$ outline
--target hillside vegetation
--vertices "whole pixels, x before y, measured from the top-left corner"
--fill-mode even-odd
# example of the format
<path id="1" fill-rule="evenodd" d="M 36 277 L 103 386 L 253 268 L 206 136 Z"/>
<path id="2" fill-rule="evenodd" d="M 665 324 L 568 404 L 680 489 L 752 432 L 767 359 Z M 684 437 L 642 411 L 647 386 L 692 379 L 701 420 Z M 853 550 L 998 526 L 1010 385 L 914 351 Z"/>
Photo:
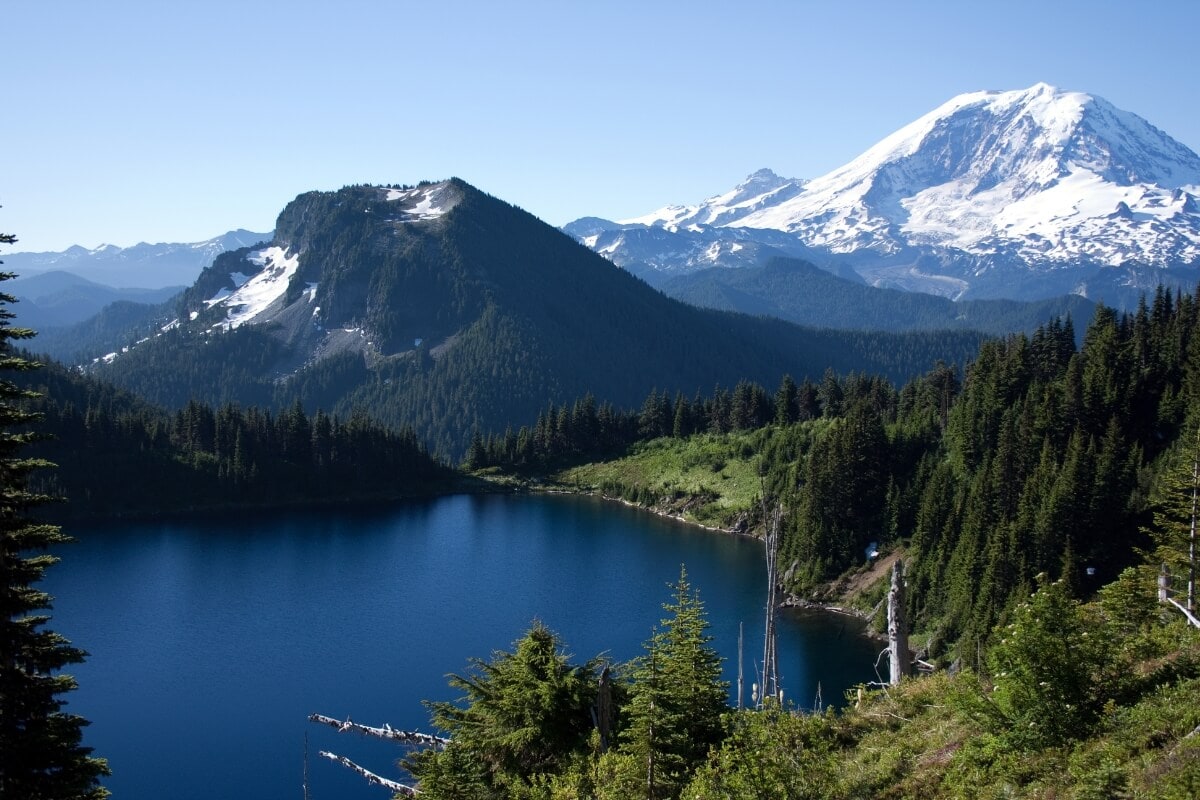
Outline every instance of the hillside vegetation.
<path id="1" fill-rule="evenodd" d="M 52 517 L 97 519 L 126 516 L 387 500 L 447 491 L 461 485 L 455 472 L 432 458 L 409 431 L 389 431 L 357 413 L 346 420 L 320 412 L 310 416 L 297 404 L 280 412 L 229 404 L 216 408 L 194 401 L 174 413 L 164 410 L 116 388 L 50 362 L 40 369 L 21 373 L 14 382 L 38 395 L 25 401 L 25 407 L 40 415 L 30 453 L 58 465 L 54 470 L 36 470 L 31 476 L 31 487 L 67 501 L 51 505 L 45 512 Z"/>
<path id="2" fill-rule="evenodd" d="M 1104 601 L 1083 607 L 1061 600 L 1049 586 L 1017 610 L 1015 621 L 1001 630 L 1009 639 L 993 652 L 991 675 L 940 673 L 864 694 L 842 712 L 797 716 L 772 709 L 731 714 L 728 737 L 699 770 L 681 797 L 715 800 L 719 798 L 909 798 L 927 800 L 942 798 L 1159 798 L 1177 800 L 1197 797 L 1200 789 L 1200 638 L 1179 619 L 1158 620 L 1153 609 L 1131 626 L 1123 609 L 1110 616 Z M 1097 655 L 1097 648 L 1061 649 L 1087 641 L 1092 636 L 1113 650 Z M 1008 644 L 1021 635 L 1037 640 L 1034 648 Z M 1142 600 L 1151 598 L 1152 584 L 1138 581 Z M 1064 614 L 1062 621 L 1035 615 L 1049 610 Z"/>
<path id="3" fill-rule="evenodd" d="M 1130 315 L 1099 307 L 1079 346 L 1069 320 L 985 344 L 963 373 L 943 365 L 897 390 L 882 380 L 827 374 L 820 383 L 782 381 L 772 399 L 758 386 L 691 401 L 654 394 L 623 428 L 637 445 L 615 460 L 583 466 L 594 452 L 574 434 L 576 417 L 566 405 L 536 428 L 478 440 L 476 466 L 527 471 L 538 468 L 561 483 L 679 512 L 706 524 L 734 525 L 740 511 L 751 525 L 760 495 L 785 509 L 779 567 L 785 589 L 804 597 L 827 601 L 833 579 L 864 562 L 869 545 L 906 548 L 910 564 L 908 610 L 924 657 L 944 665 L 957 663 L 980 670 L 995 629 L 1033 589 L 1038 574 L 1065 581 L 1077 597 L 1088 597 L 1154 548 L 1154 510 L 1170 500 L 1172 476 L 1188 469 L 1200 413 L 1200 341 L 1195 297 L 1161 292 Z"/>
<path id="4" fill-rule="evenodd" d="M 761 493 L 757 454 L 761 432 L 738 432 L 725 434 L 705 433 L 683 439 L 661 438 L 634 444 L 628 455 L 614 461 L 589 464 L 566 469 L 552 475 L 555 482 L 578 490 L 589 491 L 651 507 L 697 524 L 728 529 L 745 527 L 747 517 Z"/>
<path id="5" fill-rule="evenodd" d="M 941 672 L 884 689 L 858 688 L 844 709 L 800 713 L 770 696 L 747 710 L 729 710 L 717 654 L 711 649 L 700 595 L 682 573 L 660 626 L 646 641 L 644 655 L 627 664 L 610 664 L 601 656 L 575 664 L 556 635 L 537 624 L 509 650 L 470 662 L 468 673 L 451 675 L 450 684 L 465 693 L 458 703 L 431 703 L 433 723 L 451 737 L 443 749 L 428 749 L 405 760 L 424 797 L 543 800 L 779 800 L 875 798 L 1156 798 L 1178 800 L 1196 797 L 1200 781 L 1200 632 L 1184 624 L 1182 615 L 1155 606 L 1153 570 L 1129 569 L 1087 605 L 1072 599 L 1067 584 L 1040 579 L 1037 591 L 1017 604 L 988 654 L 984 671 Z"/>

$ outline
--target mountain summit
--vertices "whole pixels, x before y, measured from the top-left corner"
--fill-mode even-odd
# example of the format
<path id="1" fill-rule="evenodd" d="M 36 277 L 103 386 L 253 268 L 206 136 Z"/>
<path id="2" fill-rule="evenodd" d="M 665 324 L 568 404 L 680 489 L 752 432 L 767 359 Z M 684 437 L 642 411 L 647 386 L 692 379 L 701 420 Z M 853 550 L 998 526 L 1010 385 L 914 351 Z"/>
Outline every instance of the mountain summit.
<path id="1" fill-rule="evenodd" d="M 1094 96 L 1038 84 L 1022 91 L 964 93 L 897 131 L 842 167 L 808 182 L 783 179 L 766 170 L 757 171 L 735 189 L 692 207 L 673 206 L 602 229 L 593 223 L 591 245 L 620 264 L 626 261 L 677 271 L 701 266 L 744 265 L 720 260 L 720 241 L 768 241 L 781 232 L 827 259 L 846 260 L 870 282 L 950 295 L 1034 297 L 1114 283 L 1158 283 L 1164 269 L 1200 265 L 1200 157 L 1143 119 Z M 653 228 L 685 241 L 705 234 L 714 257 L 705 264 L 670 263 L 620 243 L 645 241 L 639 228 Z M 675 252 L 688 252 L 675 241 Z M 1194 282 L 1194 268 L 1184 280 Z"/>
<path id="2" fill-rule="evenodd" d="M 704 225 L 735 225 L 741 220 L 761 210 L 782 204 L 798 195 L 806 183 L 799 179 L 782 178 L 769 169 L 764 168 L 753 173 L 729 192 L 710 198 L 697 206 L 669 206 L 641 217 L 622 221 L 624 225 L 643 225 L 658 226 L 670 229 L 693 228 Z"/>

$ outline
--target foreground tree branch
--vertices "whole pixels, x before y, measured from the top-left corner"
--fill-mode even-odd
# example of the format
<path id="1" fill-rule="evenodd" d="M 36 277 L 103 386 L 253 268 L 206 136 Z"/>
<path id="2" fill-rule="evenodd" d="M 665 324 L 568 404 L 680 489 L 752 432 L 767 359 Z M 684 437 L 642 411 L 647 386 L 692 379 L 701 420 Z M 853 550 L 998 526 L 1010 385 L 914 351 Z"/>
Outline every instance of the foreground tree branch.
<path id="1" fill-rule="evenodd" d="M 319 755 L 341 764 L 358 774 L 370 783 L 381 786 L 406 797 L 414 797 L 420 793 L 417 789 L 382 777 L 364 768 L 345 757 L 337 755 L 327 751 L 320 751 Z"/>
<path id="2" fill-rule="evenodd" d="M 449 739 L 419 732 L 397 730 L 386 724 L 381 727 L 372 727 L 353 722 L 348 718 L 344 721 L 323 715 L 314 713 L 307 718 L 311 721 L 325 724 L 336 728 L 341 732 L 353 731 L 364 735 L 396 741 L 409 746 L 431 747 L 442 749 L 449 743 Z"/>

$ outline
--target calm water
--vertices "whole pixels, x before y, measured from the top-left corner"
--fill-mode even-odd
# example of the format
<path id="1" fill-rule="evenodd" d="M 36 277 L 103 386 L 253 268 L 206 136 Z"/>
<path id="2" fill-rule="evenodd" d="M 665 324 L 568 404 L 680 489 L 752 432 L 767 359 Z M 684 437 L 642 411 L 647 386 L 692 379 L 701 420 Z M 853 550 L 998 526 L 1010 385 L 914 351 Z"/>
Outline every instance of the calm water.
<path id="1" fill-rule="evenodd" d="M 389 794 L 315 754 L 330 749 L 391 778 L 397 747 L 306 722 L 313 711 L 368 724 L 430 730 L 422 699 L 456 699 L 444 675 L 465 670 L 467 660 L 509 647 L 538 618 L 559 634 L 579 661 L 605 651 L 617 662 L 636 656 L 658 621 L 682 562 L 702 596 L 731 685 L 736 679 L 738 623 L 746 623 L 747 703 L 755 655 L 761 653 L 763 589 L 761 543 L 697 530 L 624 507 L 585 498 L 529 496 L 458 496 L 369 511 L 278 514 L 251 518 L 70 530 L 80 540 L 49 573 L 46 587 L 56 598 L 51 626 L 91 653 L 89 660 L 73 669 L 81 688 L 69 695 L 70 709 L 93 721 L 85 739 L 114 769 L 107 784 L 116 799 L 302 798 L 307 734 L 309 795 L 312 799 L 357 798 L 384 800 Z M 811 706 L 820 682 L 824 702 L 839 701 L 846 687 L 875 677 L 873 664 L 879 645 L 856 634 L 856 623 L 831 614 L 783 615 L 779 655 L 785 692 L 800 705 Z"/>

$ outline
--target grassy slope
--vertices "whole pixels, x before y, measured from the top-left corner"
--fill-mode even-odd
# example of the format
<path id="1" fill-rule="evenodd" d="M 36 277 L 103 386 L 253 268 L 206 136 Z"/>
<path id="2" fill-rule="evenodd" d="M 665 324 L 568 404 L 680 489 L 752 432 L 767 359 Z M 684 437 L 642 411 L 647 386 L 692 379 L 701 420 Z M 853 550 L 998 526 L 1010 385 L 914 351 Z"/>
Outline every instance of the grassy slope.
<path id="1" fill-rule="evenodd" d="M 552 481 L 564 486 L 626 499 L 680 516 L 687 521 L 712 527 L 733 528 L 743 520 L 760 495 L 755 439 L 761 437 L 761 431 L 720 435 L 704 434 L 681 440 L 663 438 L 636 445 L 627 456 L 611 461 L 588 464 L 563 470 L 551 476 Z"/>
<path id="2" fill-rule="evenodd" d="M 972 673 L 940 674 L 905 681 L 898 687 L 860 693 L 844 711 L 809 716 L 747 711 L 733 717 L 731 736 L 700 771 L 683 796 L 694 800 L 761 800 L 765 798 L 821 798 L 829 800 L 872 798 L 927 800 L 1025 798 L 1057 799 L 1147 798 L 1182 800 L 1200 797 L 1200 633 L 1175 620 L 1123 642 L 1143 655 L 1116 660 L 1127 667 L 1125 690 L 1105 704 L 1096 725 L 1083 736 L 1047 746 L 1023 746 L 1019 732 L 994 713 L 989 683 Z"/>
<path id="3" fill-rule="evenodd" d="M 901 688 L 869 694 L 859 708 L 852 708 L 831 724 L 846 745 L 838 755 L 841 789 L 831 795 L 903 798 L 1002 797 L 1045 798 L 1100 798 L 1123 797 L 1186 798 L 1200 796 L 1200 677 L 1171 677 L 1170 663 L 1141 663 L 1151 684 L 1157 671 L 1162 681 L 1131 704 L 1108 707 L 1098 730 L 1091 737 L 1055 748 L 1021 752 L 1005 746 L 968 708 L 963 699 L 972 693 L 979 680 L 972 673 L 952 677 L 944 673 L 904 683 Z M 1176 624 L 1179 648 L 1169 661 L 1194 663 L 1200 655 L 1200 637 Z"/>

